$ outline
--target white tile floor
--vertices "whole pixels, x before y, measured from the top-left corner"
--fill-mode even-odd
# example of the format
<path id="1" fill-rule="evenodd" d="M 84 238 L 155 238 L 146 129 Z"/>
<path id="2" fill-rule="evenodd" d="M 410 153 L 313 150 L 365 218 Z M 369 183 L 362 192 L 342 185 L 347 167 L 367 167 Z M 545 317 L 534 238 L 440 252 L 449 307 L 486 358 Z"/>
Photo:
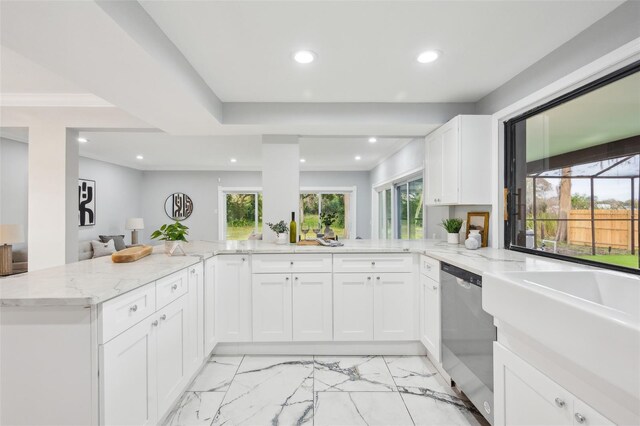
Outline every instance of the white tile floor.
<path id="1" fill-rule="evenodd" d="M 310 425 L 322 426 L 375 425 L 487 425 L 478 412 L 449 387 L 426 357 L 369 356 L 339 357 L 315 356 L 247 356 L 212 356 L 168 417 L 165 425 L 249 425 L 253 426 Z"/>

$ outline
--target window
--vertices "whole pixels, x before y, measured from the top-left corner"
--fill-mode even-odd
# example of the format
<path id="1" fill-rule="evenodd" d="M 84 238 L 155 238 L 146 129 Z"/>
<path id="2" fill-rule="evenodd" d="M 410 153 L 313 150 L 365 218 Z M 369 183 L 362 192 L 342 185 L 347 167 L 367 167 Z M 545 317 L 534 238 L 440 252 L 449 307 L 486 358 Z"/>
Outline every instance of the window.
<path id="1" fill-rule="evenodd" d="M 262 194 L 256 190 L 252 192 L 239 190 L 222 190 L 222 195 L 224 202 L 223 218 L 220 238 L 230 240 L 247 240 L 252 233 L 258 234 L 262 232 Z"/>
<path id="2" fill-rule="evenodd" d="M 394 238 L 405 239 L 420 239 L 424 238 L 423 218 L 423 177 L 414 177 L 395 184 L 390 185 L 377 190 L 378 198 L 378 237 L 381 239 L 390 239 Z"/>
<path id="3" fill-rule="evenodd" d="M 639 271 L 640 261 L 638 254 L 640 231 L 638 211 L 640 194 L 640 70 L 640 64 L 636 63 L 510 121 L 505 124 L 506 145 L 506 181 L 509 192 L 505 233 L 505 245 L 512 249 L 626 270 Z"/>
<path id="4" fill-rule="evenodd" d="M 335 213 L 337 217 L 331 226 L 331 228 L 339 238 L 344 239 L 355 238 L 355 189 L 344 190 L 328 189 L 324 190 L 318 189 L 306 189 L 302 188 L 300 196 L 300 230 L 304 239 L 304 230 L 308 228 L 309 232 L 308 237 L 315 237 L 315 230 L 319 230 L 321 234 L 324 230 L 324 225 L 320 225 L 320 220 L 323 213 Z"/>
<path id="5" fill-rule="evenodd" d="M 378 192 L 378 235 L 380 239 L 392 239 L 392 201 L 391 188 L 387 188 Z"/>

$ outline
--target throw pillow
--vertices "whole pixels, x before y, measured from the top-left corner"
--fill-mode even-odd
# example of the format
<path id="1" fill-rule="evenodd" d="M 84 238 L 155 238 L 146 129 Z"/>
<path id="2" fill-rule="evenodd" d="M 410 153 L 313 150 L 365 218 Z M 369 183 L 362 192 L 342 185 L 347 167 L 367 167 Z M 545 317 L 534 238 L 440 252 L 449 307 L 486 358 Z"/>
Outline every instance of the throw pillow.
<path id="1" fill-rule="evenodd" d="M 115 249 L 114 240 L 109 240 L 107 243 L 95 240 L 91 242 L 93 253 L 93 258 L 103 257 L 104 256 L 108 256 L 112 254 L 116 251 Z"/>
<path id="2" fill-rule="evenodd" d="M 99 237 L 101 242 L 105 243 L 109 241 L 109 240 L 113 240 L 114 242 L 116 252 L 117 251 L 123 250 L 127 247 L 124 241 L 124 235 L 100 235 Z"/>

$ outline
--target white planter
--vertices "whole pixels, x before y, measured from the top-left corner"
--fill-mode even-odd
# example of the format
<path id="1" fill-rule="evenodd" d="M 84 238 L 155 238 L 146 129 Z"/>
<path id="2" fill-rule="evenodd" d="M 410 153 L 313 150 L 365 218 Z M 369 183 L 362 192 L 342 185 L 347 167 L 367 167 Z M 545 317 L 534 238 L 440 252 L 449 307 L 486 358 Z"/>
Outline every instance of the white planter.
<path id="1" fill-rule="evenodd" d="M 276 240 L 276 244 L 278 244 L 283 245 L 288 243 L 289 242 L 288 235 L 286 234 L 278 234 Z"/>
<path id="2" fill-rule="evenodd" d="M 182 246 L 183 241 L 165 241 L 165 253 L 171 256 L 178 254 L 186 255 Z"/>
<path id="3" fill-rule="evenodd" d="M 447 236 L 447 242 L 450 244 L 459 244 L 459 234 L 457 233 L 448 233 Z"/>

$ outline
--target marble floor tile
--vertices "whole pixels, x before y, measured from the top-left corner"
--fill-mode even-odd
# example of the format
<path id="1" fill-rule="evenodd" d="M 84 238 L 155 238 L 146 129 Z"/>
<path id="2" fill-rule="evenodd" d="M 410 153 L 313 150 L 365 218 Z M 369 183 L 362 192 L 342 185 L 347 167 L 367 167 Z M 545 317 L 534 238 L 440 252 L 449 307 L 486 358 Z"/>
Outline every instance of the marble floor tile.
<path id="1" fill-rule="evenodd" d="M 212 422 L 225 395 L 225 392 L 186 392 L 166 420 L 165 426 L 187 426 L 208 425 Z"/>
<path id="2" fill-rule="evenodd" d="M 428 389 L 420 388 L 405 388 L 399 387 L 400 394 L 416 426 L 447 425 L 473 425 L 488 426 L 488 424 L 474 406 L 458 397 L 452 395 L 448 392 L 440 392 Z"/>
<path id="3" fill-rule="evenodd" d="M 350 356 L 336 357 L 316 356 L 314 360 L 315 391 L 350 391 L 354 392 L 363 391 L 397 391 L 396 387 L 382 356 Z"/>
<path id="4" fill-rule="evenodd" d="M 298 425 L 313 424 L 313 357 L 271 356 L 245 356 L 211 425 Z"/>
<path id="5" fill-rule="evenodd" d="M 349 426 L 354 425 L 389 426 L 414 425 L 400 394 L 396 392 L 316 392 L 314 426 Z"/>
<path id="6" fill-rule="evenodd" d="M 386 362 L 394 381 L 398 388 L 404 387 L 428 389 L 441 392 L 445 392 L 455 394 L 426 356 L 383 356 Z"/>
<path id="7" fill-rule="evenodd" d="M 242 360 L 243 356 L 231 356 L 213 355 L 207 362 L 199 374 L 192 383 L 188 390 L 193 391 L 205 391 L 209 392 L 218 391 L 226 391 L 228 388 Z"/>

